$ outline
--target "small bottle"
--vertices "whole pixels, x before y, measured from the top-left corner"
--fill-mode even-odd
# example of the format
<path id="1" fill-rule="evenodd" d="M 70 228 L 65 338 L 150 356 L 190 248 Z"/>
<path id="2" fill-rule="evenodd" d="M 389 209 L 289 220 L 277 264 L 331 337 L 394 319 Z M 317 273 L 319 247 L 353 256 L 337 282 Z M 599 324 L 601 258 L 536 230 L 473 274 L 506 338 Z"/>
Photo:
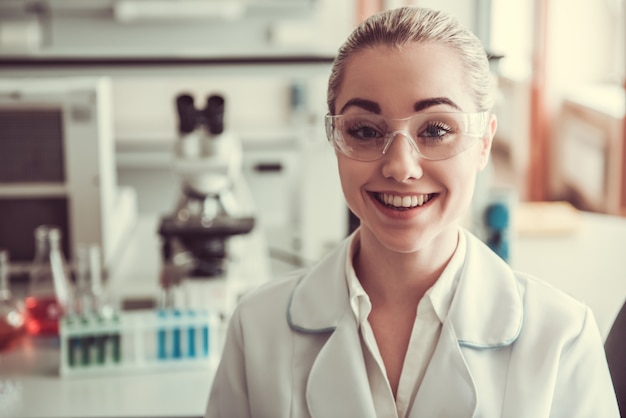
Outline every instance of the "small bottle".
<path id="1" fill-rule="evenodd" d="M 21 335 L 24 327 L 24 314 L 22 308 L 12 296 L 9 287 L 9 255 L 7 250 L 0 249 L 0 348 L 5 347 Z"/>
<path id="2" fill-rule="evenodd" d="M 59 334 L 59 321 L 71 306 L 71 289 L 66 261 L 61 249 L 61 232 L 56 226 L 43 225 L 36 228 L 35 232 L 36 248 L 35 257 L 31 268 L 28 294 L 25 300 L 27 315 L 26 327 L 28 332 L 33 335 L 42 335 L 55 336 Z"/>

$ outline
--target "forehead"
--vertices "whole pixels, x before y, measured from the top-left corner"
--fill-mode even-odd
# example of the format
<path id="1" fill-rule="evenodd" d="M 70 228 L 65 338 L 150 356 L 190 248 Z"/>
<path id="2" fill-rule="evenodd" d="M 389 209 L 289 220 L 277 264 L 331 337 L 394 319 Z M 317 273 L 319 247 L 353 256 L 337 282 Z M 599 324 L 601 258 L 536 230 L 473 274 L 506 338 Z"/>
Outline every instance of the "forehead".
<path id="1" fill-rule="evenodd" d="M 398 47 L 382 45 L 369 48 L 356 53 L 347 60 L 342 83 L 337 94 L 336 108 L 339 112 L 348 101 L 357 98 L 373 101 L 380 105 L 382 113 L 411 113 L 414 105 L 418 101 L 442 97 L 450 99 L 463 111 L 474 111 L 475 107 L 461 58 L 458 52 L 449 46 L 433 43 L 409 43 Z M 452 110 L 442 108 L 438 110 Z"/>

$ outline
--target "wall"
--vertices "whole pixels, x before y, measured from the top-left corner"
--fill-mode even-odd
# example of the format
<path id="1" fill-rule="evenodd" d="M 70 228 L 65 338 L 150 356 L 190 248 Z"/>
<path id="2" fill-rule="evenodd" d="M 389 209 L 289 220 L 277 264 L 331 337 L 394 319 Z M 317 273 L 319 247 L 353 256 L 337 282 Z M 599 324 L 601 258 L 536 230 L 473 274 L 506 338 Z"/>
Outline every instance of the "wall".
<path id="1" fill-rule="evenodd" d="M 333 51 L 353 23 L 354 1 L 336 3 L 329 0 L 233 0 L 226 1 L 154 0 L 91 0 L 87 2 L 71 0 L 54 0 L 25 2 L 17 0 L 3 0 L 0 4 L 0 52 L 40 51 L 49 54 L 65 54 L 85 56 L 98 55 L 124 55 L 139 56 L 150 54 L 163 56 L 224 53 L 234 55 L 269 52 L 279 50 L 301 52 L 314 51 Z M 211 16 L 210 13 L 224 8 L 241 11 L 233 14 Z M 135 9 L 136 13 L 122 12 Z"/>
<path id="2" fill-rule="evenodd" d="M 575 0 L 571 1 L 555 0 L 548 3 L 548 21 L 546 71 L 546 91 L 548 111 L 552 119 L 550 134 L 551 146 L 550 172 L 551 196 L 555 198 L 569 199 L 583 209 L 619 214 L 621 181 L 623 137 L 619 130 L 619 122 L 624 116 L 624 92 L 621 86 L 624 72 L 625 49 L 623 37 L 623 0 Z M 580 153 L 572 153 L 572 145 L 587 143 L 586 158 Z M 573 160 L 566 162 L 562 160 L 569 157 Z"/>
<path id="3" fill-rule="evenodd" d="M 418 6 L 441 10 L 455 16 L 459 21 L 461 23 L 475 32 L 477 31 L 476 22 L 477 4 L 480 0 L 465 1 L 467 0 L 417 0 L 413 2 Z"/>
<path id="4" fill-rule="evenodd" d="M 111 72 L 114 104 L 114 127 L 117 144 L 118 182 L 137 187 L 140 213 L 164 214 L 172 209 L 180 192 L 180 183 L 171 170 L 171 154 L 177 135 L 174 99 L 181 91 L 195 94 L 199 105 L 211 93 L 222 93 L 226 99 L 226 125 L 244 141 L 243 174 L 254 188 L 260 224 L 272 230 L 270 237 L 287 236 L 276 244 L 309 260 L 318 259 L 326 249 L 345 235 L 347 213 L 338 184 L 332 148 L 326 143 L 322 118 L 326 111 L 325 98 L 329 67 L 317 66 L 310 71 L 299 66 L 256 67 L 252 65 L 222 70 L 199 66 L 190 71 L 168 66 L 166 70 L 154 66 L 143 73 L 135 68 L 116 68 Z M 29 4 L 40 11 L 39 17 L 25 11 L 27 4 L 18 0 L 0 1 L 0 55 L 26 52 L 26 56 L 65 57 L 83 59 L 110 57 L 132 58 L 215 57 L 311 56 L 332 57 L 340 43 L 354 25 L 354 1 L 312 0 L 251 0 L 244 3 L 250 8 L 238 19 L 149 19 L 126 21 L 115 19 L 114 0 L 93 0 L 89 2 L 58 0 Z M 19 38 L 21 25 L 26 33 L 34 27 L 39 35 L 38 42 L 15 42 L 7 47 L 7 30 Z M 304 102 L 295 109 L 290 96 L 294 85 L 305 91 Z M 280 171 L 260 173 L 255 167 L 274 163 L 282 167 Z M 52 74 L 45 67 L 32 72 L 42 76 Z M 62 69 L 54 74 L 78 75 L 81 70 L 70 70 L 65 74 Z M 98 73 L 98 68 L 90 67 L 89 74 Z M 32 49 L 13 49 L 21 44 Z M 176 0 L 171 4 L 182 5 L 185 0 Z M 229 0 L 226 4 L 243 3 Z"/>

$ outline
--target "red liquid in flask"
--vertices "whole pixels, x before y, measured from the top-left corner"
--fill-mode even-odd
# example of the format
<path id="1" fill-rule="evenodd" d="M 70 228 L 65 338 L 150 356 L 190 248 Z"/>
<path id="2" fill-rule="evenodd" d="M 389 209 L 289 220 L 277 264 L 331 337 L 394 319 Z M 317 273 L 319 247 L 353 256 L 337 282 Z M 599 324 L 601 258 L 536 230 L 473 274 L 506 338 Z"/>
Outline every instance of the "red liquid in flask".
<path id="1" fill-rule="evenodd" d="M 62 317 L 64 312 L 62 307 L 54 296 L 34 297 L 33 296 L 25 298 L 26 315 L 26 328 L 28 332 L 33 335 L 46 335 L 50 336 L 59 334 L 59 322 Z"/>
<path id="2" fill-rule="evenodd" d="M 0 294 L 0 351 L 10 346 L 22 336 L 24 329 L 25 315 L 13 301 L 9 299 L 3 299 Z"/>

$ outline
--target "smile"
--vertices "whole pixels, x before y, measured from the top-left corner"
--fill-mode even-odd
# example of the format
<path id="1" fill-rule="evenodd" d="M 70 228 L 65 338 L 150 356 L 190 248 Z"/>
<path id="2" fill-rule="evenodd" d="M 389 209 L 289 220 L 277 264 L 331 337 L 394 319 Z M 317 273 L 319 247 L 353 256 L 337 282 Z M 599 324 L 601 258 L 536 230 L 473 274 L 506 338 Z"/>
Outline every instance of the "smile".
<path id="1" fill-rule="evenodd" d="M 425 204 L 431 200 L 436 194 L 430 194 L 408 195 L 403 196 L 386 193 L 376 193 L 375 196 L 378 201 L 388 207 L 396 209 L 410 209 L 421 206 Z"/>

